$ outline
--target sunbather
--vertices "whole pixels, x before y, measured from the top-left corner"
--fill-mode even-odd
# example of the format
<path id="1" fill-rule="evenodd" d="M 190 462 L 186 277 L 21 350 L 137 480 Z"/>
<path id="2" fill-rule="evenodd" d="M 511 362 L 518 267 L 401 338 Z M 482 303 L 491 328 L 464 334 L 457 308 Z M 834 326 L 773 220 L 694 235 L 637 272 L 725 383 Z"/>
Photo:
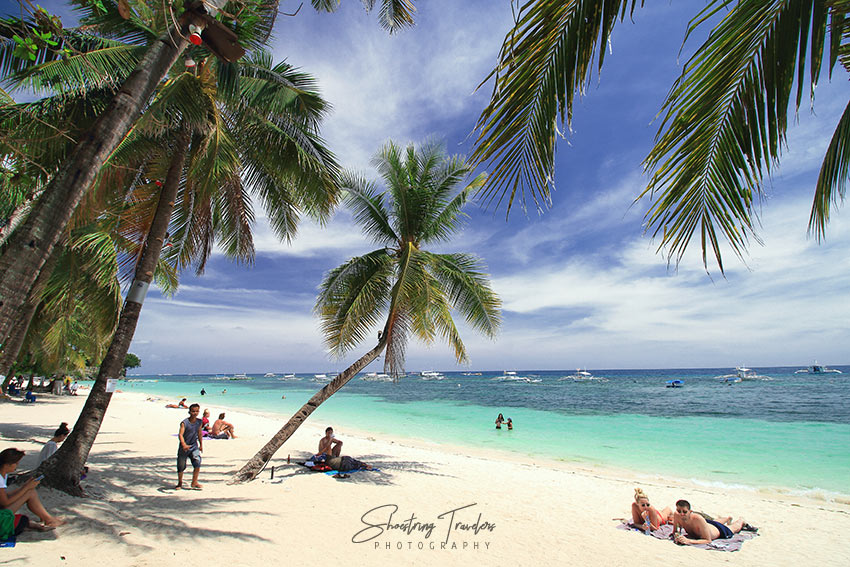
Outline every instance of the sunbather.
<path id="1" fill-rule="evenodd" d="M 674 529 L 674 541 L 679 544 L 688 545 L 706 544 L 718 539 L 729 539 L 742 530 L 757 531 L 741 518 L 727 524 L 711 519 L 706 519 L 703 515 L 691 511 L 691 504 L 685 500 L 678 500 L 676 506 L 673 523 Z M 680 533 L 679 528 L 684 528 L 687 535 Z"/>
<path id="2" fill-rule="evenodd" d="M 634 501 L 631 506 L 633 524 L 637 527 L 646 530 L 656 530 L 662 525 L 668 523 L 672 513 L 670 508 L 666 507 L 660 512 L 650 504 L 648 497 L 644 491 L 640 488 L 635 488 Z"/>
<path id="3" fill-rule="evenodd" d="M 225 413 L 220 413 L 219 418 L 213 424 L 210 437 L 214 439 L 219 439 L 236 438 L 234 425 L 225 421 Z"/>
<path id="4" fill-rule="evenodd" d="M 184 408 L 188 409 L 188 407 L 186 404 L 186 398 L 183 398 L 179 403 L 175 404 L 168 404 L 164 407 L 169 408 L 174 408 L 172 409 L 180 408 Z"/>

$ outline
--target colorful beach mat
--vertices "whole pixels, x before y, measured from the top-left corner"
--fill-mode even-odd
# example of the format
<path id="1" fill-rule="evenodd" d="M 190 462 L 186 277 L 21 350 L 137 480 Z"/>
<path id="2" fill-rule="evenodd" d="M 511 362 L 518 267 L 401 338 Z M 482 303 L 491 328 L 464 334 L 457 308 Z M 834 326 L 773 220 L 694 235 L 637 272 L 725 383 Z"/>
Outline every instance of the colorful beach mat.
<path id="1" fill-rule="evenodd" d="M 720 539 L 712 541 L 710 544 L 704 544 L 692 545 L 691 547 L 717 551 L 725 551 L 732 552 L 740 550 L 744 541 L 751 539 L 758 534 L 750 532 L 741 532 L 728 539 Z M 672 541 L 673 529 L 672 525 L 661 525 L 658 530 L 653 530 L 648 534 L 657 539 Z M 617 525 L 617 529 L 645 533 L 643 529 L 635 526 L 627 521 Z"/>

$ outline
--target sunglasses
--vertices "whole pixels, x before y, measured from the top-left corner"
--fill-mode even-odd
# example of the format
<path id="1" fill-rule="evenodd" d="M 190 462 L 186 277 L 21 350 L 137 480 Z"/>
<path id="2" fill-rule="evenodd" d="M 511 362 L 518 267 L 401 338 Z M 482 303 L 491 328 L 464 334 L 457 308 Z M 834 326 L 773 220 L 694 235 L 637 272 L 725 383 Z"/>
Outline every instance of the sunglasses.
<path id="1" fill-rule="evenodd" d="M 647 508 L 651 506 L 649 503 L 643 503 L 639 505 L 642 507 L 647 507 Z"/>

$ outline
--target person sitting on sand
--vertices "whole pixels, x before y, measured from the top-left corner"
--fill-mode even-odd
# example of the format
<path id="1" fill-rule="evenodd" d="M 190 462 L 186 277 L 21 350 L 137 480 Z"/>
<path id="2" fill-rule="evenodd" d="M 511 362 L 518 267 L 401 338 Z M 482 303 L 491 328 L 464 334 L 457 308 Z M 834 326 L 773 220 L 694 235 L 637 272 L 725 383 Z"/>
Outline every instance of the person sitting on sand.
<path id="1" fill-rule="evenodd" d="M 757 531 L 753 527 L 746 523 L 742 518 L 726 524 L 711 519 L 707 520 L 702 514 L 692 513 L 690 503 L 685 500 L 677 500 L 673 523 L 674 531 L 674 541 L 679 544 L 688 545 L 708 544 L 717 539 L 729 539 L 742 530 Z M 687 536 L 679 532 L 679 528 L 683 528 L 687 534 Z"/>
<path id="2" fill-rule="evenodd" d="M 236 438 L 234 426 L 231 423 L 224 421 L 225 413 L 223 412 L 219 414 L 219 418 L 213 424 L 210 437 L 214 439 L 219 439 Z"/>
<path id="3" fill-rule="evenodd" d="M 25 453 L 17 449 L 9 448 L 0 452 L 0 509 L 8 509 L 14 513 L 24 505 L 41 520 L 42 524 L 30 524 L 31 528 L 43 531 L 53 529 L 66 523 L 63 518 L 49 514 L 39 499 L 36 489 L 40 483 L 40 479 L 32 478 L 15 490 L 7 490 L 7 476 L 16 470 L 21 459 Z"/>
<path id="4" fill-rule="evenodd" d="M 640 488 L 635 488 L 634 501 L 631 506 L 632 518 L 632 522 L 634 526 L 644 530 L 656 530 L 662 525 L 667 524 L 672 513 L 670 508 L 666 507 L 660 512 L 650 504 L 647 494 Z"/>
<path id="5" fill-rule="evenodd" d="M 203 413 L 202 422 L 202 435 L 209 436 L 211 432 L 210 426 L 210 422 L 209 418 L 210 414 L 209 409 L 204 409 Z"/>
<path id="6" fill-rule="evenodd" d="M 341 450 L 343 442 L 335 438 L 334 432 L 332 427 L 327 427 L 325 431 L 325 436 L 320 439 L 318 449 L 317 455 L 325 454 L 329 457 L 339 457 L 341 454 Z"/>
<path id="7" fill-rule="evenodd" d="M 179 408 L 183 408 L 188 409 L 189 406 L 186 405 L 186 398 L 183 398 L 179 403 L 175 404 L 168 404 L 164 407 L 168 408 L 172 408 L 174 409 Z"/>
<path id="8" fill-rule="evenodd" d="M 53 455 L 58 449 L 58 445 L 62 443 L 67 437 L 69 435 L 70 431 L 66 422 L 62 422 L 55 432 L 53 437 L 45 444 L 41 450 L 37 466 L 39 465 Z"/>

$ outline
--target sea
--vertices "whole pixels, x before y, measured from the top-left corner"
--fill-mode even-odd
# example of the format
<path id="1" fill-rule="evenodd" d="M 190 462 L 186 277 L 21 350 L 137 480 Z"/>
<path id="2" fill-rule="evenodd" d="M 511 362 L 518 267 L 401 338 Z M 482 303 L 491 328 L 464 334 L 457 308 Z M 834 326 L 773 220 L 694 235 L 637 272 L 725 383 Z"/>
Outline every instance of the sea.
<path id="1" fill-rule="evenodd" d="M 807 374 L 788 367 L 756 368 L 757 379 L 731 383 L 721 376 L 735 374 L 734 368 L 631 370 L 589 370 L 590 378 L 574 379 L 575 371 L 534 370 L 442 372 L 437 380 L 410 373 L 394 382 L 370 381 L 358 375 L 313 413 L 310 420 L 343 431 L 348 427 L 382 435 L 424 439 L 438 443 L 510 451 L 531 462 L 543 458 L 589 467 L 610 467 L 655 476 L 682 478 L 713 487 L 745 487 L 753 490 L 797 494 L 822 499 L 848 501 L 850 490 L 850 366 L 836 366 L 843 373 Z M 250 374 L 236 381 L 231 375 L 181 375 L 131 376 L 120 388 L 176 401 L 183 397 L 213 408 L 219 406 L 279 414 L 283 423 L 324 385 L 311 374 L 296 374 L 294 378 Z M 513 430 L 494 428 L 498 413 L 512 419 Z M 674 379 L 681 381 L 681 387 L 668 387 Z"/>

